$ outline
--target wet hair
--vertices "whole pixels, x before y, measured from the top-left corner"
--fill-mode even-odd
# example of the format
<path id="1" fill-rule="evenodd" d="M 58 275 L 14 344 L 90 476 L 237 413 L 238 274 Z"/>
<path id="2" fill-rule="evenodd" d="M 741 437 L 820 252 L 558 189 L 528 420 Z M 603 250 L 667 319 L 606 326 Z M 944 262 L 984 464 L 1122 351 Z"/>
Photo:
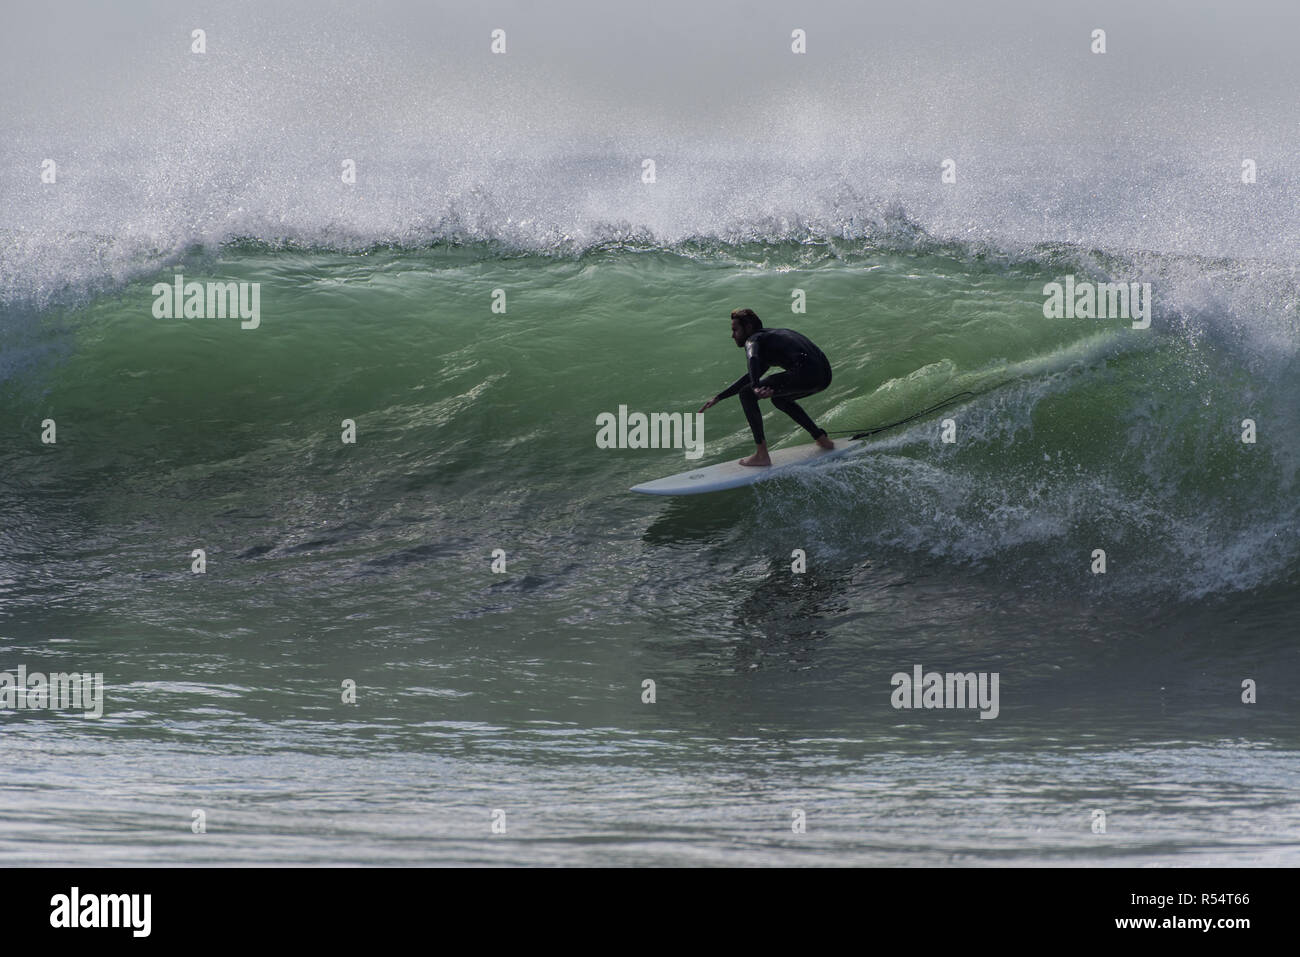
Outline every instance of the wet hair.
<path id="1" fill-rule="evenodd" d="M 745 308 L 734 310 L 731 314 L 731 319 L 739 321 L 746 332 L 750 334 L 763 328 L 761 320 L 752 309 Z"/>

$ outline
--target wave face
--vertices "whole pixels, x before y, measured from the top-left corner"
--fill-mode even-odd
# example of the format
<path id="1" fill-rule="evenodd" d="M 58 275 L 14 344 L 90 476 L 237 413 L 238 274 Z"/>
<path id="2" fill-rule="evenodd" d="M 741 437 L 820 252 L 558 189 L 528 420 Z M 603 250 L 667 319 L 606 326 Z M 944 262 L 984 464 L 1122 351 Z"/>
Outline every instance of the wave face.
<path id="1" fill-rule="evenodd" d="M 230 495 L 257 521 L 243 531 L 295 555 L 323 518 L 366 525 L 376 553 L 347 552 L 346 571 L 389 556 L 382 515 L 413 507 L 412 521 L 473 549 L 487 507 L 498 527 L 569 535 L 574 507 L 598 525 L 622 521 L 628 484 L 689 466 L 681 451 L 597 449 L 596 416 L 619 409 L 690 412 L 744 368 L 727 334 L 728 309 L 747 302 L 769 321 L 804 329 L 832 355 L 833 387 L 807 404 L 824 427 L 845 431 L 894 421 L 960 392 L 973 393 L 957 405 L 873 438 L 871 453 L 808 475 L 802 490 L 783 483 L 732 496 L 741 537 L 779 549 L 792 526 L 807 529 L 826 552 L 850 561 L 887 549 L 990 570 L 1020 584 L 1187 598 L 1246 590 L 1296 580 L 1299 379 L 1293 345 L 1244 312 L 1259 274 L 1232 263 L 1167 259 L 1150 269 L 1194 273 L 1180 306 L 1157 300 L 1148 330 L 1126 321 L 1043 317 L 1043 287 L 1064 275 L 1093 276 L 1119 267 L 1067 248 L 1015 260 L 913 238 L 913 249 L 843 242 L 656 247 L 611 246 L 569 257 L 522 255 L 481 245 L 344 254 L 242 245 L 180 263 L 182 276 L 261 283 L 261 327 L 244 331 L 236 319 L 155 319 L 153 279 L 171 280 L 171 270 L 44 319 L 70 346 L 10 381 L 5 411 L 34 435 L 49 414 L 76 440 L 62 469 L 51 475 L 49 448 L 27 442 L 7 455 L 10 479 L 32 496 L 65 496 L 139 527 L 142 550 L 163 523 L 179 541 L 202 510 Z M 744 449 L 747 434 L 737 402 L 706 415 L 706 462 Z M 1195 298 L 1202 289 L 1227 287 L 1242 279 L 1244 292 L 1213 305 Z M 354 418 L 365 441 L 352 450 L 339 442 L 339 422 Z M 801 441 L 792 424 L 774 414 L 768 424 L 772 440 Z M 1110 557 L 1107 576 L 1080 575 L 1097 547 Z M 793 316 L 787 304 L 795 287 L 808 293 L 809 312 Z M 35 530 L 21 550 L 40 552 L 52 545 Z M 492 313 L 493 290 L 506 290 L 506 313 Z M 1255 423 L 1256 442 L 1241 441 L 1246 419 Z M 940 435 L 951 417 L 954 442 Z"/>

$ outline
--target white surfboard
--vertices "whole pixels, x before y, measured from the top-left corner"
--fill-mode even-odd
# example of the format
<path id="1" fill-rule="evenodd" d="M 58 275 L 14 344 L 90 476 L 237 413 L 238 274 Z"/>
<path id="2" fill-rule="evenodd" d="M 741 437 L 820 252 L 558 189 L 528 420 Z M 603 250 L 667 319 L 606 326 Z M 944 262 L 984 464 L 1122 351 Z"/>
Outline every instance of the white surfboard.
<path id="1" fill-rule="evenodd" d="M 765 467 L 740 466 L 737 458 L 718 464 L 694 469 L 634 486 L 630 491 L 655 495 L 688 495 L 730 489 L 788 475 L 797 470 L 815 466 L 840 457 L 862 446 L 862 440 L 835 440 L 834 450 L 824 450 L 814 443 L 771 451 L 772 466 Z"/>

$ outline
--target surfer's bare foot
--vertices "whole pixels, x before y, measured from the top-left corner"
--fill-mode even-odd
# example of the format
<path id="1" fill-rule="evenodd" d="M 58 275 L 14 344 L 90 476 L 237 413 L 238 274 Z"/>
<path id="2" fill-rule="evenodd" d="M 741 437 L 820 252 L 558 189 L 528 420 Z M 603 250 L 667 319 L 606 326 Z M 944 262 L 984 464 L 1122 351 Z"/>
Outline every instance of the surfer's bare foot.
<path id="1" fill-rule="evenodd" d="M 828 450 L 834 449 L 834 444 L 827 434 L 823 434 L 815 440 L 817 445 L 822 448 Z"/>
<path id="2" fill-rule="evenodd" d="M 757 451 L 752 455 L 738 461 L 743 466 L 771 466 L 771 460 L 765 444 L 757 445 Z"/>

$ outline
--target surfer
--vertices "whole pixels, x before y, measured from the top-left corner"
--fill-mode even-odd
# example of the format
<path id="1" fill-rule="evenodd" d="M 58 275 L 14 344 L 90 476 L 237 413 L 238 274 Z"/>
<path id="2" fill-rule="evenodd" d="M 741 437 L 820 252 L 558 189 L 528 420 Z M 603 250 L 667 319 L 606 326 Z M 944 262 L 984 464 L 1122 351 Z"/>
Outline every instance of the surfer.
<path id="1" fill-rule="evenodd" d="M 773 406 L 784 412 L 810 433 L 819 446 L 829 450 L 835 447 L 825 431 L 820 429 L 794 400 L 812 395 L 825 389 L 831 383 L 831 366 L 822 351 L 806 337 L 790 329 L 765 329 L 757 315 L 750 309 L 739 309 L 731 312 L 731 335 L 737 346 L 746 349 L 748 371 L 725 390 L 706 402 L 700 412 L 733 395 L 738 395 L 758 449 L 753 455 L 738 461 L 744 466 L 771 466 L 771 461 L 766 445 L 759 399 L 771 398 Z M 760 378 L 773 364 L 786 371 L 764 378 Z"/>

